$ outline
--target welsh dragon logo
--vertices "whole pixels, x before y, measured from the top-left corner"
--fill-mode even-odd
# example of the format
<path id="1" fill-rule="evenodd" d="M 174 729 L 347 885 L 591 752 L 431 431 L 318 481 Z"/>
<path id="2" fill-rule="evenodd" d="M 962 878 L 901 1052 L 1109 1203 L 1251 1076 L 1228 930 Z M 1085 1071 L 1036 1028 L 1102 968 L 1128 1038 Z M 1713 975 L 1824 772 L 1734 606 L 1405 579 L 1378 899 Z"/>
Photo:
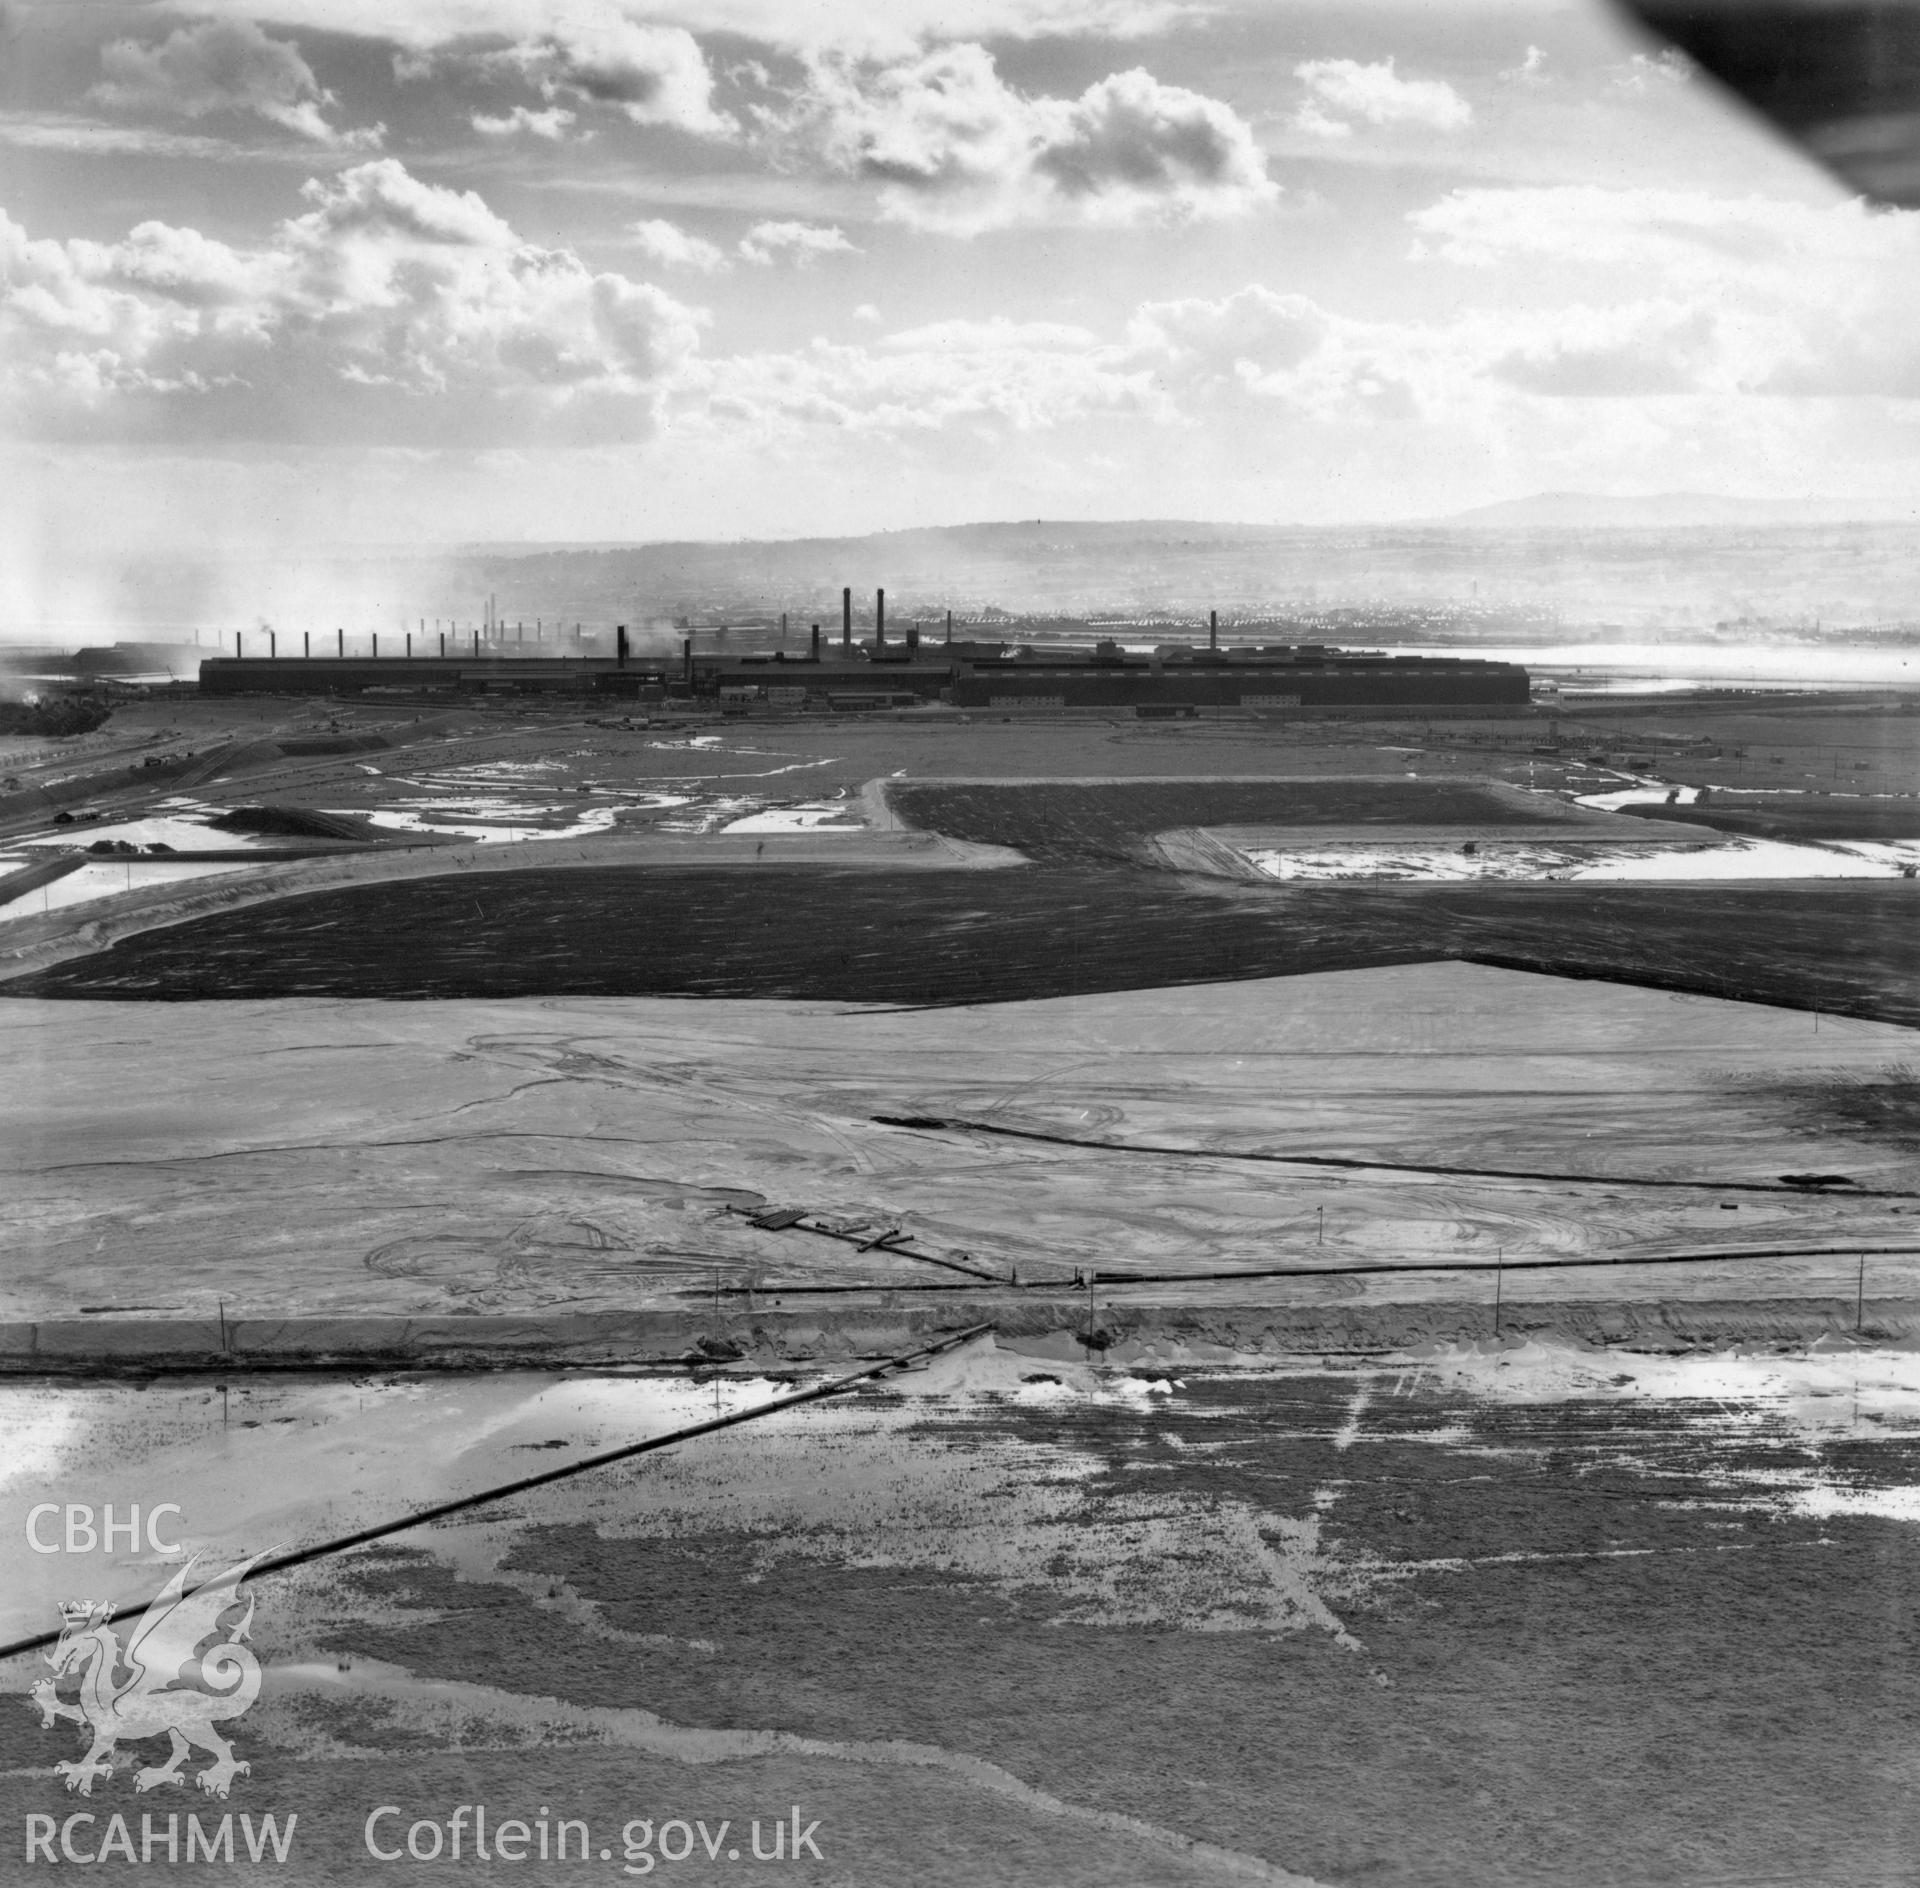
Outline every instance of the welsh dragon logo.
<path id="1" fill-rule="evenodd" d="M 242 1716 L 258 1698 L 261 1666 L 246 1639 L 254 1611 L 250 1594 L 237 1621 L 223 1628 L 221 1621 L 241 1607 L 240 1583 L 264 1552 L 185 1592 L 185 1584 L 198 1556 L 179 1568 L 134 1626 L 124 1652 L 111 1626 L 112 1602 L 68 1601 L 61 1606 L 63 1626 L 53 1651 L 43 1656 L 54 1675 L 30 1687 L 45 1729 L 66 1718 L 87 1728 L 92 1742 L 83 1757 L 54 1766 L 71 1791 L 90 1796 L 95 1779 L 111 1777 L 116 1744 L 169 1736 L 172 1752 L 166 1762 L 137 1769 L 134 1788 L 141 1793 L 166 1784 L 185 1785 L 182 1767 L 196 1747 L 215 1760 L 195 1778 L 203 1791 L 225 1799 L 235 1777 L 250 1770 L 213 1726 Z M 78 1704 L 63 1702 L 60 1691 L 77 1685 Z"/>

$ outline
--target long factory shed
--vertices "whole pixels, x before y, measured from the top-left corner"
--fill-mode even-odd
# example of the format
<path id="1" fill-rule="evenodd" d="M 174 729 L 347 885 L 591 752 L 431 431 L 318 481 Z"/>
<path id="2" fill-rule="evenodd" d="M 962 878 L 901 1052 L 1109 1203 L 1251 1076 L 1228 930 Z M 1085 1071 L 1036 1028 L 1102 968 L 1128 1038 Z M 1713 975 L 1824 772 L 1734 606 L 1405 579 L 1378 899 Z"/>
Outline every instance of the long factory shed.
<path id="1" fill-rule="evenodd" d="M 1241 712 L 1525 711 L 1531 678 L 1521 665 L 1478 658 L 1354 652 L 1317 645 L 1220 646 L 1217 616 L 1210 621 L 1208 641 L 1132 652 L 1109 640 L 1087 647 L 922 640 L 917 628 L 889 640 L 883 591 L 876 594 L 871 634 L 855 639 L 851 592 L 843 592 L 840 639 L 823 642 L 817 624 L 804 654 L 781 647 L 760 652 L 698 651 L 688 636 L 677 658 L 633 657 L 621 628 L 614 656 L 450 655 L 220 657 L 200 663 L 200 687 L 205 694 L 359 694 L 370 690 L 471 693 L 526 692 L 708 700 L 736 712 L 890 707 L 939 702 L 963 709 L 1015 712 L 1085 710 L 1150 714 Z"/>

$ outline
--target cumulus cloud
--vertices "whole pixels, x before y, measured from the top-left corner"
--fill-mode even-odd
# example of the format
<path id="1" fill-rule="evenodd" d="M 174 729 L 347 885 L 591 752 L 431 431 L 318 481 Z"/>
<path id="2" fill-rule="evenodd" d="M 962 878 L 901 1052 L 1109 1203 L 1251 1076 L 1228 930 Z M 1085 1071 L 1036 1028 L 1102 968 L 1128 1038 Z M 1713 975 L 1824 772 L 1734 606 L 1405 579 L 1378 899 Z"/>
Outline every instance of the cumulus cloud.
<path id="1" fill-rule="evenodd" d="M 743 261 L 760 266 L 770 266 L 783 259 L 803 267 L 825 255 L 862 253 L 837 226 L 810 225 L 801 221 L 763 221 L 750 229 L 738 244 L 738 253 Z"/>
<path id="2" fill-rule="evenodd" d="M 338 438 L 414 443 L 631 437 L 652 425 L 663 385 L 696 352 L 701 315 L 653 287 L 587 268 L 573 252 L 527 245 L 479 196 L 427 184 L 389 158 L 305 186 L 306 207 L 256 249 L 235 248 L 190 230 L 147 222 L 116 243 L 34 240 L 14 222 L 0 223 L 0 386 L 24 430 L 53 434 Z"/>
<path id="3" fill-rule="evenodd" d="M 1246 5 L 1248 0 L 889 0 L 879 7 L 866 0 L 639 0 L 407 0 L 397 6 L 393 0 L 194 0 L 196 11 L 310 26 L 423 49 L 490 36 L 519 42 L 568 17 L 613 13 L 706 34 L 728 34 L 797 53 L 840 51 L 882 58 L 901 58 L 937 41 L 1092 37 L 1123 41 L 1157 35 Z"/>
<path id="4" fill-rule="evenodd" d="M 552 10 L 540 29 L 523 31 L 504 45 L 429 45 L 404 52 L 396 61 L 396 75 L 405 80 L 425 80 L 448 71 L 461 71 L 484 79 L 518 81 L 534 88 L 549 106 L 598 106 L 617 110 L 635 124 L 668 127 L 702 137 L 727 139 L 737 134 L 737 124 L 713 106 L 713 77 L 697 39 L 684 28 L 633 19 L 608 0 L 589 0 L 588 4 Z"/>
<path id="5" fill-rule="evenodd" d="M 1323 59 L 1299 64 L 1294 71 L 1309 93 L 1293 120 L 1298 128 L 1329 137 L 1350 137 L 1356 120 L 1377 126 L 1407 126 L 1444 132 L 1462 131 L 1474 120 L 1470 103 L 1443 80 L 1402 78 L 1392 59 L 1366 64 L 1349 59 Z"/>
<path id="6" fill-rule="evenodd" d="M 1126 223 L 1246 214 L 1278 195 L 1249 126 L 1226 104 L 1135 69 L 1096 82 L 1076 99 L 1028 97 L 1007 86 L 984 47 L 960 43 L 894 65 L 831 58 L 812 61 L 807 84 L 785 113 L 764 115 L 766 128 L 838 169 L 880 185 L 882 213 L 893 220 L 962 235 L 1027 222 Z"/>
<path id="7" fill-rule="evenodd" d="M 1419 255 L 1489 271 L 1510 268 L 1533 274 L 1546 263 L 1636 285 L 1637 334 L 1570 344 L 1569 359 L 1585 350 L 1637 349 L 1640 366 L 1596 369 L 1591 377 L 1649 386 L 1663 378 L 1700 390 L 1913 396 L 1920 388 L 1920 347 L 1908 312 L 1920 296 L 1920 217 L 1847 203 L 1825 206 L 1757 197 L 1729 198 L 1682 190 L 1563 187 L 1459 190 L 1411 216 Z"/>
<path id="8" fill-rule="evenodd" d="M 1548 71 L 1548 55 L 1537 45 L 1529 44 L 1521 60 L 1516 66 L 1502 70 L 1498 76 L 1504 83 L 1530 87 L 1545 85 L 1551 81 Z"/>
<path id="9" fill-rule="evenodd" d="M 1520 394 L 1556 399 L 1739 391 L 1740 358 L 1712 317 L 1684 302 L 1651 298 L 1611 307 L 1578 305 L 1516 310 L 1466 310 L 1445 322 L 1364 320 L 1338 314 L 1302 296 L 1252 287 L 1217 301 L 1190 299 L 1144 306 L 1130 323 L 1129 342 L 1140 358 L 1159 358 L 1164 383 L 1181 391 L 1185 404 L 1233 391 L 1324 422 L 1447 421 L 1490 410 Z"/>
<path id="10" fill-rule="evenodd" d="M 1686 57 L 1675 49 L 1668 49 L 1656 54 L 1635 53 L 1615 72 L 1614 83 L 1618 88 L 1637 95 L 1690 82 L 1693 69 Z"/>
<path id="11" fill-rule="evenodd" d="M 1920 398 L 1920 340 L 1891 317 L 1920 293 L 1920 219 L 1781 207 L 1782 220 L 1834 218 L 1814 254 L 1852 256 L 1872 282 L 1860 310 L 1844 306 L 1817 286 L 1767 288 L 1751 258 L 1716 286 L 1663 272 L 1644 253 L 1625 293 L 1537 305 L 1465 307 L 1442 319 L 1357 319 L 1302 295 L 1253 284 L 1230 295 L 1144 302 L 1114 329 L 1005 319 L 945 321 L 851 342 L 695 364 L 684 387 L 698 393 L 688 423 L 774 440 L 815 431 L 891 434 L 906 442 L 942 430 L 972 441 L 1112 423 L 1207 438 L 1221 428 L 1341 428 L 1354 439 L 1383 430 L 1491 439 L 1522 431 L 1668 438 L 1676 425 L 1741 428 L 1754 409 L 1799 397 Z M 1550 205 L 1514 221 L 1541 241 L 1557 224 Z M 1490 209 L 1470 218 L 1455 204 L 1451 217 L 1475 222 L 1484 242 Z"/>
<path id="12" fill-rule="evenodd" d="M 88 94 L 93 101 L 115 108 L 160 112 L 197 119 L 221 112 L 254 115 L 319 143 L 377 146 L 383 134 L 379 126 L 344 132 L 329 123 L 324 111 L 338 102 L 320 83 L 295 44 L 271 38 L 254 21 L 209 19 L 180 27 L 156 44 L 127 39 L 110 42 L 101 51 L 103 78 Z"/>
<path id="13" fill-rule="evenodd" d="M 1736 198 L 1683 189 L 1569 186 L 1459 189 L 1408 217 L 1424 253 L 1480 267 L 1530 258 L 1593 263 L 1615 271 L 1624 266 L 1697 282 L 1803 282 L 1823 296 L 1833 291 L 1833 273 L 1851 277 L 1910 260 L 1920 242 L 1920 216 L 1871 209 L 1856 202 L 1827 206 L 1756 196 Z"/>
<path id="14" fill-rule="evenodd" d="M 697 399 L 696 427 L 745 433 L 763 442 L 825 429 L 837 435 L 882 434 L 904 439 L 929 439 L 952 431 L 1031 434 L 1098 417 L 1171 419 L 1174 409 L 1146 366 L 1129 364 L 1118 350 L 1087 346 L 1084 334 L 1072 345 L 1010 335 L 991 324 L 948 323 L 862 345 L 817 341 L 802 351 L 754 354 L 692 364 L 685 385 Z"/>
<path id="15" fill-rule="evenodd" d="M 664 219 L 645 219 L 629 226 L 640 252 L 651 262 L 661 267 L 689 269 L 705 273 L 717 273 L 730 267 L 727 255 L 718 245 L 699 237 Z"/>
<path id="16" fill-rule="evenodd" d="M 1129 331 L 1134 348 L 1163 357 L 1168 365 L 1186 373 L 1229 373 L 1242 378 L 1248 370 L 1269 373 L 1298 365 L 1326 338 L 1332 319 L 1309 298 L 1252 285 L 1222 299 L 1189 298 L 1145 305 L 1135 314 Z"/>
<path id="17" fill-rule="evenodd" d="M 537 110 L 517 104 L 509 112 L 499 115 L 475 114 L 471 121 L 475 130 L 485 136 L 504 137 L 525 134 L 556 142 L 564 138 L 578 116 L 573 112 L 558 106 Z"/>

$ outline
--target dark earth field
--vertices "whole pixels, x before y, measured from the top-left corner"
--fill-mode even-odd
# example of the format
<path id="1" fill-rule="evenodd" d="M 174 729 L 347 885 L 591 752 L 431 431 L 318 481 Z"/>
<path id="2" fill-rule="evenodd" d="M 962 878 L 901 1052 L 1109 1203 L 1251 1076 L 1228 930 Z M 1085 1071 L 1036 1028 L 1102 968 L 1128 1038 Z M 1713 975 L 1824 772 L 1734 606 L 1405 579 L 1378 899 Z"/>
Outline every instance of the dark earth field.
<path id="1" fill-rule="evenodd" d="M 82 1806 L 51 1775 L 74 1731 L 44 1731 L 23 1697 L 0 1710 L 0 1823 L 79 1810 L 298 1813 L 296 1856 L 273 1880 L 434 1882 L 458 1871 L 368 1859 L 361 1828 L 379 1803 L 443 1823 L 459 1803 L 585 1819 L 611 1861 L 519 1869 L 517 1880 L 621 1879 L 617 1832 L 630 1817 L 746 1821 L 803 1804 L 823 1857 L 774 1869 L 694 1857 L 658 1871 L 665 1880 L 1104 1884 L 1250 1880 L 1401 1885 L 1779 1884 L 1839 1888 L 1910 1882 L 1920 1837 L 1911 1728 L 1920 1709 L 1920 1538 L 1902 1513 L 1920 1473 L 1911 1390 L 1885 1355 L 1831 1360 L 1811 1400 L 1793 1362 L 1653 1361 L 1519 1349 L 1336 1368 L 1098 1372 L 1002 1357 L 1006 1386 L 929 1399 L 883 1390 L 566 1483 L 503 1508 L 259 1585 L 255 1637 L 268 1661 L 260 1704 L 235 1735 L 252 1768 L 220 1806 L 187 1791 L 135 1798 L 125 1770 Z M 471 1486 L 562 1460 L 582 1437 L 551 1416 L 460 1459 Z M 331 1387 L 235 1383 L 236 1408 L 294 1438 Z M 364 1498 L 303 1522 L 311 1539 L 369 1512 Z M 438 1386 L 441 1398 L 524 1395 L 504 1380 Z M 145 1391 L 162 1422 L 203 1385 Z"/>
<path id="2" fill-rule="evenodd" d="M 911 825 L 963 841 L 1009 846 L 1042 861 L 1132 858 L 1143 840 L 1160 831 L 1195 826 L 1321 826 L 1343 828 L 1549 824 L 1568 819 L 1563 804 L 1543 798 L 1536 803 L 1462 782 L 1365 779 L 1192 780 L 1067 782 L 935 782 L 890 784 L 888 804 Z"/>
<path id="3" fill-rule="evenodd" d="M 1479 884 L 1200 889 L 1165 875 L 1088 866 L 901 874 L 824 867 L 683 869 L 604 867 L 406 881 L 286 898 L 135 935 L 106 950 L 0 984 L 5 996 L 176 1000 L 297 996 L 410 998 L 670 995 L 802 998 L 932 1005 L 1093 993 L 1454 958 L 1904 1023 L 1920 1020 L 1920 889 L 1903 881 L 1703 885 Z"/>
<path id="4" fill-rule="evenodd" d="M 1843 840 L 1903 840 L 1920 831 L 1920 810 L 1909 797 L 1894 798 L 1829 794 L 1800 795 L 1715 793 L 1708 800 L 1683 805 L 1636 805 L 1621 810 L 1642 818 L 1683 822 L 1744 836 L 1792 841 Z"/>

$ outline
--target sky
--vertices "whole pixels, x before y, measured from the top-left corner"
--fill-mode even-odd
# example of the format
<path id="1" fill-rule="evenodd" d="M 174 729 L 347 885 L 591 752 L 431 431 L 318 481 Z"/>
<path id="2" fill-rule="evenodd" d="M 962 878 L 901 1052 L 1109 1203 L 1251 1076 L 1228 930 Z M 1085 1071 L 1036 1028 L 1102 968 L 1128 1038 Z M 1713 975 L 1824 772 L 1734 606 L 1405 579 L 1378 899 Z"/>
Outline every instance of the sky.
<path id="1" fill-rule="evenodd" d="M 1862 204 L 1602 4 L 1541 0 L 0 0 L 0 584 L 0 624 L 45 616 L 51 586 L 93 561 L 185 544 L 257 555 L 318 544 L 778 537 L 1024 517 L 1344 522 L 1433 516 L 1544 490 L 1725 492 L 1910 515 L 1920 497 L 1920 219 Z"/>

